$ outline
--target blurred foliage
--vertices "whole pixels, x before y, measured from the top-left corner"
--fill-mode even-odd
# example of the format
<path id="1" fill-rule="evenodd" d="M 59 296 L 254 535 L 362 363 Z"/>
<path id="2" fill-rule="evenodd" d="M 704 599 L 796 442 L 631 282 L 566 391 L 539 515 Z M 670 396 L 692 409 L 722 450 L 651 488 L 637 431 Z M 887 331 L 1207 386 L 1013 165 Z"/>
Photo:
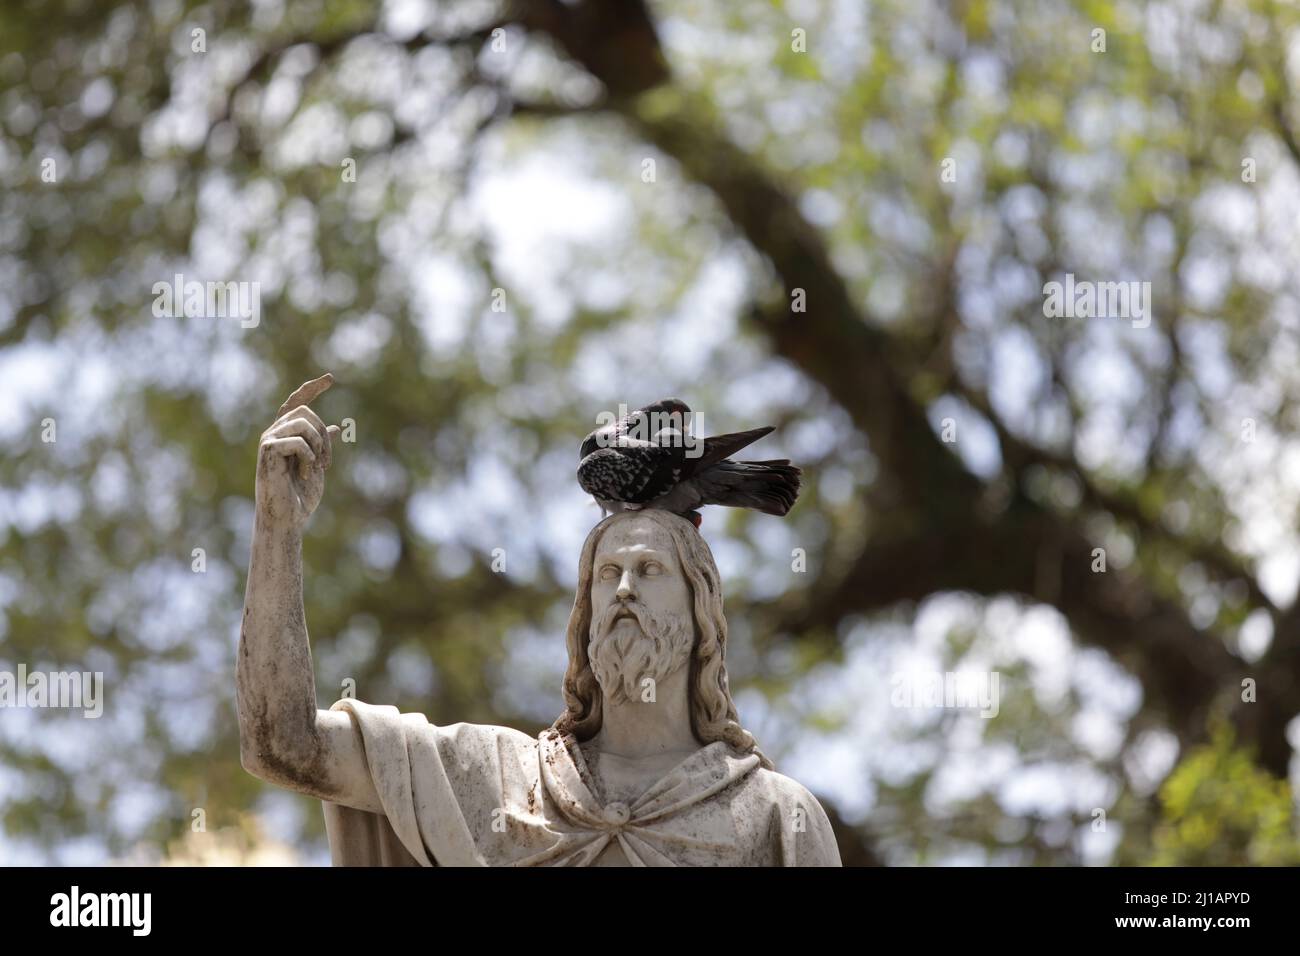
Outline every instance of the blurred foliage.
<path id="1" fill-rule="evenodd" d="M 1300 839 L 1293 826 L 1293 797 L 1289 785 L 1260 770 L 1248 752 L 1234 746 L 1234 734 L 1227 726 L 1216 728 L 1211 744 L 1197 748 L 1188 754 L 1160 788 L 1161 816 L 1154 832 L 1151 864 L 1166 866 L 1300 866 Z"/>
<path id="2" fill-rule="evenodd" d="M 577 444 L 599 411 L 677 393 L 703 414 L 706 431 L 777 424 L 763 456 L 792 455 L 807 471 L 806 491 L 789 519 L 707 514 L 704 527 L 727 577 L 732 682 L 744 721 L 781 765 L 820 793 L 855 861 L 1040 863 L 1295 860 L 1283 732 L 1300 707 L 1300 623 L 1293 604 L 1300 376 L 1300 167 L 1296 8 L 1268 2 L 659 2 L 551 3 L 293 2 L 21 0 L 0 6 L 0 664 L 105 671 L 109 700 L 99 722 L 54 712 L 0 711 L 0 860 L 69 862 L 167 854 L 202 807 L 214 833 L 263 818 L 301 854 L 322 853 L 319 805 L 265 788 L 239 768 L 233 683 L 257 438 L 291 388 L 328 368 L 339 382 L 318 404 L 327 420 L 355 419 L 358 441 L 339 455 L 304 546 L 306 603 L 322 707 L 352 678 L 359 696 L 448 721 L 502 722 L 535 732 L 555 717 L 577 546 L 598 514 L 572 481 Z M 1004 693 L 999 718 L 890 709 L 889 675 L 907 668 L 1000 670 Z M 1153 283 L 1152 327 L 1043 319 L 1042 284 L 1064 274 Z M 260 282 L 261 324 L 153 315 L 153 287 L 174 276 Z M 1206 730 L 1227 714 L 1268 774 Z M 808 279 L 809 312 L 790 316 L 788 290 Z M 1260 704 L 1237 704 L 1240 676 L 1260 678 Z M 1107 575 L 1085 574 L 1093 545 L 1107 548 Z M 944 417 L 959 422 L 955 446 L 935 437 Z M 1123 826 L 1092 831 L 1097 807 Z M 805 549 L 809 573 L 792 571 L 792 549 Z"/>
<path id="3" fill-rule="evenodd" d="M 136 854 L 116 861 L 122 865 L 209 866 L 299 866 L 307 862 L 290 846 L 267 836 L 259 822 L 249 814 L 238 819 L 236 824 L 213 831 L 192 828 L 169 843 L 160 859 L 146 850 L 138 850 Z"/>

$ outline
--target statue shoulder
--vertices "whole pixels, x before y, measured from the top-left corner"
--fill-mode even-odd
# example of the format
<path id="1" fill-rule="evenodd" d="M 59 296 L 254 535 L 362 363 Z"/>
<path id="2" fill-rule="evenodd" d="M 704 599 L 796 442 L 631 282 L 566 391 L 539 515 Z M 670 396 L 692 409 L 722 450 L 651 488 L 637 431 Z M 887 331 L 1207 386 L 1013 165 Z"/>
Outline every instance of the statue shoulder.
<path id="1" fill-rule="evenodd" d="M 828 833 L 831 828 L 829 820 L 819 800 L 804 786 L 794 779 L 774 770 L 760 768 L 753 772 L 757 784 L 761 787 L 773 806 L 779 808 L 783 814 L 792 812 L 801 807 L 809 823 L 819 829 L 825 829 Z"/>
<path id="2" fill-rule="evenodd" d="M 433 727 L 431 739 L 443 769 L 449 773 L 463 773 L 475 778 L 484 774 L 499 779 L 503 774 L 512 777 L 534 773 L 538 763 L 538 739 L 512 728 L 498 725 L 461 722 Z"/>
<path id="3" fill-rule="evenodd" d="M 777 814 L 783 841 L 782 857 L 786 865 L 809 866 L 842 866 L 841 860 L 834 832 L 826 812 L 815 796 L 799 782 L 776 771 L 760 768 L 754 774 L 769 796 L 771 812 Z"/>
<path id="4" fill-rule="evenodd" d="M 757 782 L 780 801 L 791 805 L 800 804 L 821 810 L 820 804 L 810 791 L 796 780 L 779 772 L 760 767 L 754 771 Z"/>
<path id="5" fill-rule="evenodd" d="M 444 725 L 439 728 L 441 734 L 462 744 L 506 745 L 511 749 L 531 749 L 537 746 L 537 739 L 519 730 L 506 726 L 461 722 L 456 724 Z"/>
<path id="6" fill-rule="evenodd" d="M 441 750 L 469 753 L 511 752 L 518 753 L 535 752 L 537 739 L 510 727 L 465 722 L 437 725 L 430 723 L 423 713 L 398 710 L 396 706 L 371 704 L 345 697 L 330 707 L 334 711 L 347 711 L 353 716 L 368 741 L 383 735 L 404 735 L 407 742 L 423 741 L 435 745 Z"/>

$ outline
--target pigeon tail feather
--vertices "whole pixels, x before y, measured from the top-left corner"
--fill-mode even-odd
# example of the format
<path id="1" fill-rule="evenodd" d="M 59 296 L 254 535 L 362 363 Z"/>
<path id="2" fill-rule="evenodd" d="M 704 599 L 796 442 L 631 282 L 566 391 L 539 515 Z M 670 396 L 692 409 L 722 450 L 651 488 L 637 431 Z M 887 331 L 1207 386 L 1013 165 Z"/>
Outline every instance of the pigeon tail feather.
<path id="1" fill-rule="evenodd" d="M 799 493 L 801 470 L 786 459 L 752 462 L 724 461 L 714 465 L 696 476 L 695 483 L 703 496 L 703 503 L 752 508 L 776 516 L 785 516 L 794 504 Z"/>

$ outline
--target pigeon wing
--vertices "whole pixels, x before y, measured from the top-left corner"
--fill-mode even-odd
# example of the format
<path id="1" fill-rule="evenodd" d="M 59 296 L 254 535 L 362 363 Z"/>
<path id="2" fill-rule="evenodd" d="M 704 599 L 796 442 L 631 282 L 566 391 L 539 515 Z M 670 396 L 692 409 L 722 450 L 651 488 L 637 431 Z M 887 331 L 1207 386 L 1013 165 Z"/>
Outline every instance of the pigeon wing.
<path id="1" fill-rule="evenodd" d="M 583 490 L 599 499 L 619 501 L 635 504 L 643 504 L 667 492 L 679 482 L 682 471 L 682 455 L 685 449 L 660 447 L 650 443 L 630 442 L 625 439 L 617 446 L 598 449 L 585 457 L 578 467 L 578 480 Z"/>
<path id="2" fill-rule="evenodd" d="M 727 458 L 773 431 L 773 425 L 760 428 L 703 439 L 703 452 L 693 458 L 687 455 L 685 475 L 690 477 Z"/>

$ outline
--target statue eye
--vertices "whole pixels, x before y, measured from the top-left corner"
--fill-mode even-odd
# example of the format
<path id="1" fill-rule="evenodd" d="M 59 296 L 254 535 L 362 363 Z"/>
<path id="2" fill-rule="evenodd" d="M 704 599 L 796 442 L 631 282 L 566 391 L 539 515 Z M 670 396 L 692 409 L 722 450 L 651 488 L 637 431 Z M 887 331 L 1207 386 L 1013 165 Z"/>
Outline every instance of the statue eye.
<path id="1" fill-rule="evenodd" d="M 648 561 L 643 568 L 643 573 L 648 576 L 655 576 L 663 573 L 664 569 L 662 565 L 654 561 Z"/>
<path id="2" fill-rule="evenodd" d="M 615 580 L 619 575 L 618 569 L 612 565 L 606 565 L 601 568 L 599 575 L 601 580 Z"/>

